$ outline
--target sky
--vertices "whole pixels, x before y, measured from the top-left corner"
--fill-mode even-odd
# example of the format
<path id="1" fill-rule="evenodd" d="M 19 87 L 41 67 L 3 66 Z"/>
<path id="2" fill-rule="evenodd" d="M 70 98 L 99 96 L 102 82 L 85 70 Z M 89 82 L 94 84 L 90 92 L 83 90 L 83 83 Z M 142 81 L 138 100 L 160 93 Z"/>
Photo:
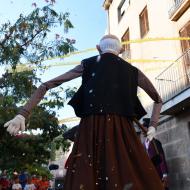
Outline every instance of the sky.
<path id="1" fill-rule="evenodd" d="M 66 36 L 70 38 L 76 39 L 75 47 L 79 50 L 84 50 L 90 48 L 94 48 L 106 31 L 106 26 L 107 22 L 106 13 L 102 6 L 103 4 L 103 0 L 56 0 L 55 9 L 59 12 L 70 12 L 70 19 L 75 28 L 73 30 L 72 28 Z M 1 5 L 0 8 L 0 24 L 4 23 L 5 21 L 10 20 L 12 24 L 21 13 L 25 15 L 31 12 L 34 8 L 31 4 L 36 3 L 38 8 L 48 4 L 43 0 L 0 0 Z M 47 70 L 44 74 L 40 76 L 44 82 L 64 73 L 68 70 L 74 67 L 74 65 L 70 66 L 54 67 Z M 69 58 L 64 60 L 64 63 L 75 61 L 79 61 L 87 57 L 97 54 L 97 52 L 96 51 L 89 53 L 85 53 L 77 56 L 73 56 Z M 58 114 L 59 119 L 76 116 L 70 107 L 66 106 L 65 108 L 61 110 Z M 72 82 L 66 83 L 62 85 L 64 89 L 69 86 L 79 86 L 81 80 L 77 79 Z M 58 33 L 65 36 L 64 32 L 60 29 L 56 29 L 53 33 Z M 2 67 L 0 69 L 0 76 L 4 72 Z M 51 63 L 58 62 L 61 60 L 52 60 Z"/>
<path id="2" fill-rule="evenodd" d="M 97 0 L 93 1 L 85 0 L 56 0 L 56 4 L 54 6 L 57 11 L 62 12 L 70 12 L 70 19 L 73 24 L 75 28 L 69 32 L 69 35 L 77 40 L 77 48 L 83 49 L 95 46 L 97 42 L 106 31 L 106 13 L 103 8 L 103 0 Z M 6 20 L 15 21 L 21 13 L 26 14 L 35 8 L 31 4 L 36 3 L 38 7 L 43 7 L 41 6 L 46 5 L 45 0 L 0 0 L 1 5 L 0 10 L 0 23 L 2 23 Z"/>

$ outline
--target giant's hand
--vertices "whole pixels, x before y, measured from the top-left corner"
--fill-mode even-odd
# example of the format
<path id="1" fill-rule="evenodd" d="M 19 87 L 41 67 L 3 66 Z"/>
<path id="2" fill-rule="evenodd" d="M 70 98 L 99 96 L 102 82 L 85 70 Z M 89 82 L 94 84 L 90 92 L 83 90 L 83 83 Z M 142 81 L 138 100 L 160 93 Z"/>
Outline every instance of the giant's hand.
<path id="1" fill-rule="evenodd" d="M 147 138 L 150 142 L 156 135 L 156 131 L 155 127 L 151 126 L 149 127 L 148 128 L 147 134 Z"/>
<path id="2" fill-rule="evenodd" d="M 7 127 L 7 133 L 8 131 L 11 135 L 15 135 L 18 134 L 19 131 L 24 131 L 25 129 L 25 118 L 21 115 L 16 115 L 13 119 L 4 124 L 4 127 Z"/>

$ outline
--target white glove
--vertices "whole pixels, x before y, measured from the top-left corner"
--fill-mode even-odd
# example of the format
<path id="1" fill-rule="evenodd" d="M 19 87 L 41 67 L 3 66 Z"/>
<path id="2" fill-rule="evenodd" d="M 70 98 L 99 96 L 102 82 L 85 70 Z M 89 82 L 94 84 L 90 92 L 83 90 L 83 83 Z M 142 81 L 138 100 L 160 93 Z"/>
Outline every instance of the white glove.
<path id="1" fill-rule="evenodd" d="M 156 135 L 156 131 L 155 127 L 151 126 L 149 127 L 148 128 L 147 134 L 147 138 L 150 142 Z"/>
<path id="2" fill-rule="evenodd" d="M 11 120 L 4 124 L 4 127 L 7 127 L 7 132 L 8 132 L 12 135 L 14 135 L 18 134 L 19 131 L 24 131 L 25 129 L 25 118 L 21 115 L 19 115 L 21 114 L 17 115 Z"/>

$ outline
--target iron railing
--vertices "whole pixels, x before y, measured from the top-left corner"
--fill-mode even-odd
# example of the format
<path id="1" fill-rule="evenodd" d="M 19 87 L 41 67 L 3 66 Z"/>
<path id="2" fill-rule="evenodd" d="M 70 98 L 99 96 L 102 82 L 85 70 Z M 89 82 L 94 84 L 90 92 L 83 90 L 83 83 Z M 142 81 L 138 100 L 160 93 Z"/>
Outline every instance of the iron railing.
<path id="1" fill-rule="evenodd" d="M 190 85 L 190 50 L 189 48 L 186 52 L 173 63 L 168 67 L 160 74 L 156 77 L 156 80 L 159 92 L 164 102 L 168 101 L 170 99 L 189 87 Z"/>
<path id="2" fill-rule="evenodd" d="M 174 0 L 174 4 L 172 6 L 169 11 L 169 17 L 173 17 L 172 16 L 177 10 L 185 0 Z"/>

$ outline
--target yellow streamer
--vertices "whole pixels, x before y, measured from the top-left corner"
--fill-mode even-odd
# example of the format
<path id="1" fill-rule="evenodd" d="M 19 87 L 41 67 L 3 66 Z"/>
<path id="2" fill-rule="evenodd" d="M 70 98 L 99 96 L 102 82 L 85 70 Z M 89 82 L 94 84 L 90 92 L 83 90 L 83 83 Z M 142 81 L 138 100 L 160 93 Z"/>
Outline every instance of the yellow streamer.
<path id="1" fill-rule="evenodd" d="M 175 41 L 180 40 L 180 41 L 185 40 L 190 40 L 190 37 L 168 37 L 166 38 L 162 37 L 159 37 L 155 38 L 149 38 L 139 39 L 131 40 L 123 42 L 122 43 L 123 45 L 133 43 L 142 43 L 146 42 L 161 41 L 171 41 L 171 40 Z"/>
<path id="2" fill-rule="evenodd" d="M 64 124 L 65 123 L 77 121 L 78 123 L 80 120 L 80 118 L 74 117 L 70 117 L 72 118 L 67 118 L 60 120 L 59 119 L 59 124 Z"/>
<path id="3" fill-rule="evenodd" d="M 158 37 L 156 38 L 149 38 L 139 39 L 131 40 L 123 42 L 122 43 L 123 45 L 133 43 L 140 43 L 149 42 L 160 41 L 164 41 L 169 40 L 167 41 L 176 40 L 190 40 L 190 37 Z M 174 60 L 168 60 L 150 59 L 127 59 L 125 60 L 131 63 L 148 63 L 155 62 L 153 63 L 160 62 L 169 62 L 171 63 L 176 61 Z M 96 48 L 90 48 L 85 50 L 73 52 L 66 55 L 54 57 L 53 58 L 49 58 L 43 61 L 49 60 L 52 60 L 60 58 L 67 58 L 72 56 L 77 55 L 84 53 L 95 51 L 97 51 Z M 76 65 L 81 63 L 78 61 L 74 61 L 76 62 L 58 63 L 56 63 L 48 65 L 47 64 L 47 68 L 50 67 L 63 66 Z M 20 72 L 27 69 L 32 69 L 36 67 L 37 66 L 28 67 L 26 66 L 27 64 L 23 65 L 19 65 L 17 66 L 18 70 L 16 71 Z"/>
<path id="4" fill-rule="evenodd" d="M 122 42 L 123 45 L 127 44 L 136 43 L 152 42 L 155 41 L 168 41 L 175 40 L 173 41 L 181 40 L 179 41 L 186 40 L 190 40 L 190 37 L 158 37 L 156 38 L 150 38 L 136 39 Z M 80 54 L 88 52 L 98 51 L 97 50 L 96 48 L 90 48 L 85 50 L 73 52 L 66 55 L 60 56 L 59 56 L 52 58 L 47 59 L 47 60 L 51 60 L 59 58 L 67 58 L 71 56 Z"/>

